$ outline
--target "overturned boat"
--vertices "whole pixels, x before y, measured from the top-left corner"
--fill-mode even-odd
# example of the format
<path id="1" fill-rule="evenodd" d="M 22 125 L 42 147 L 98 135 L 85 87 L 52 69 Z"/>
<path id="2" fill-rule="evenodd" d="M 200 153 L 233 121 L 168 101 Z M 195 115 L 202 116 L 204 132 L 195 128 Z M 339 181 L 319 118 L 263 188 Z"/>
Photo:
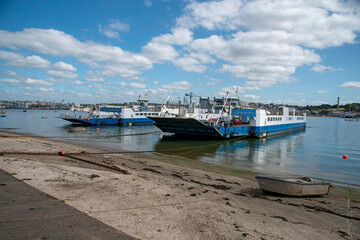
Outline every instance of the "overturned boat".
<path id="1" fill-rule="evenodd" d="M 301 176 L 277 175 L 268 175 L 260 174 L 256 176 L 256 178 L 260 187 L 263 191 L 291 196 L 312 196 L 327 195 L 329 192 L 331 186 L 329 182 L 320 181 L 316 181 L 309 177 Z"/>

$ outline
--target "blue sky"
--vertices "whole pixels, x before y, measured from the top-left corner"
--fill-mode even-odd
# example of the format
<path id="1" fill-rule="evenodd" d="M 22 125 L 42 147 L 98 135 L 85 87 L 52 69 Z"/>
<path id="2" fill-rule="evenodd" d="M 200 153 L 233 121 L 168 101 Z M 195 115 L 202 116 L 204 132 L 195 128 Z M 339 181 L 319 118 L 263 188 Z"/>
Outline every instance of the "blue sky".
<path id="1" fill-rule="evenodd" d="M 48 0 L 8 1 L 0 0 L 0 100 L 22 100 L 59 101 L 83 103 L 109 102 L 127 102 L 136 100 L 139 95 L 147 95 L 151 102 L 163 102 L 170 95 L 173 102 L 190 91 L 203 97 L 223 96 L 228 92 L 234 96 L 237 90 L 242 100 L 254 102 L 295 104 L 300 105 L 336 104 L 338 96 L 341 103 L 360 102 L 360 2 L 356 0 L 342 1 L 330 0 L 324 1 L 276 0 L 272 1 L 258 0 L 249 1 L 233 0 L 212 1 L 166 0 L 106 0 L 98 1 Z"/>

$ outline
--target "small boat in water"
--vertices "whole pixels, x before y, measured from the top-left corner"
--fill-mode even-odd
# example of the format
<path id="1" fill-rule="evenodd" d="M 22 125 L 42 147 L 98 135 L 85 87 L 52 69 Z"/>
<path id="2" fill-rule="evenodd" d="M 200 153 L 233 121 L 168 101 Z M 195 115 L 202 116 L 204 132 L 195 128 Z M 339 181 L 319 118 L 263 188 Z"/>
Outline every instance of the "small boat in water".
<path id="1" fill-rule="evenodd" d="M 256 176 L 256 178 L 260 187 L 263 191 L 281 194 L 291 196 L 299 196 L 297 197 L 306 196 L 312 196 L 327 195 L 329 192 L 331 186 L 329 182 L 319 181 L 314 181 L 312 178 L 303 176 L 275 175 L 268 175 L 260 174 Z"/>

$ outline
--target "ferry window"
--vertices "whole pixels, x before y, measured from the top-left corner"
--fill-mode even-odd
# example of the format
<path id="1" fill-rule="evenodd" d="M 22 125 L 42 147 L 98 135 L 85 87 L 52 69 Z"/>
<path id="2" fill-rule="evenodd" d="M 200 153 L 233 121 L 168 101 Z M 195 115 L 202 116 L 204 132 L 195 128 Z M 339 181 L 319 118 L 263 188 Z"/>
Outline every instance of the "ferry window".
<path id="1" fill-rule="evenodd" d="M 270 121 L 270 117 L 268 117 L 268 121 Z"/>
<path id="2" fill-rule="evenodd" d="M 144 116 L 147 116 L 147 113 L 144 113 Z"/>
<path id="3" fill-rule="evenodd" d="M 134 114 L 137 116 L 140 114 L 138 113 Z"/>
<path id="4" fill-rule="evenodd" d="M 143 113 L 140 113 L 140 116 L 143 116 Z"/>

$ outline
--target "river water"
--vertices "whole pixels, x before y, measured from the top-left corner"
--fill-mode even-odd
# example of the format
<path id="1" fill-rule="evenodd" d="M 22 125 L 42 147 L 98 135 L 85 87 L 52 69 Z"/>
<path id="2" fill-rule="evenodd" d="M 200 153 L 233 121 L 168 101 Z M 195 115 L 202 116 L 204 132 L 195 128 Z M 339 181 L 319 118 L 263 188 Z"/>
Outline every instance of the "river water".
<path id="1" fill-rule="evenodd" d="M 356 122 L 346 121 L 341 118 L 308 117 L 306 131 L 280 135 L 264 139 L 251 138 L 230 140 L 193 140 L 177 138 L 168 134 L 162 134 L 160 130 L 153 125 L 119 127 L 121 126 L 101 126 L 75 127 L 57 116 L 67 111 L 39 110 L 29 110 L 25 113 L 21 110 L 6 110 L 6 117 L 0 117 L 0 130 L 31 134 L 76 142 L 112 151 L 130 150 L 135 151 L 152 151 L 177 155 L 195 161 L 199 161 L 210 166 L 220 166 L 224 168 L 248 170 L 264 173 L 285 173 L 305 175 L 329 180 L 336 184 L 345 185 L 350 184 L 360 188 L 360 121 Z M 345 160 L 341 157 L 345 154 L 349 157 Z"/>

